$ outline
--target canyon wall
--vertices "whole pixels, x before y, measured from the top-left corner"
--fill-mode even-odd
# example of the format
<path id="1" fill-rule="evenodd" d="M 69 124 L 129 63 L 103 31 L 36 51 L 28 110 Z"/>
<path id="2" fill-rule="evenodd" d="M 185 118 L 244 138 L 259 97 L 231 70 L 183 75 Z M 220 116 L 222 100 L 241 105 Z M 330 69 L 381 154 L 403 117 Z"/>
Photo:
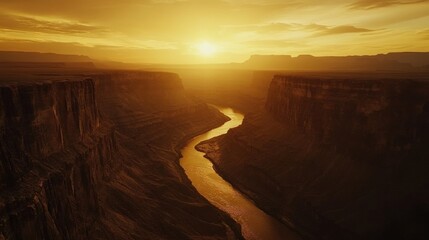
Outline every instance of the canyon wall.
<path id="1" fill-rule="evenodd" d="M 5 239 L 87 239 L 87 234 L 96 220 L 99 210 L 97 188 L 119 162 L 115 161 L 113 156 L 117 147 L 114 133 L 111 125 L 103 122 L 100 118 L 95 96 L 95 84 L 93 80 L 84 78 L 65 81 L 37 81 L 33 83 L 15 82 L 3 83 L 1 87 L 1 196 L 1 213 L 0 235 Z"/>
<path id="2" fill-rule="evenodd" d="M 429 82 L 391 77 L 361 77 L 356 78 L 332 74 L 319 76 L 302 74 L 296 75 L 275 76 L 271 83 L 264 111 L 249 113 L 241 126 L 231 130 L 224 136 L 207 141 L 199 146 L 214 163 L 218 171 L 257 203 L 261 208 L 277 217 L 281 221 L 297 229 L 306 237 L 312 239 L 422 239 L 428 236 L 427 223 L 429 208 L 427 185 L 429 181 L 424 169 L 428 169 L 429 87 Z"/>
<path id="3" fill-rule="evenodd" d="M 428 83 L 420 81 L 387 79 L 383 80 L 374 79 L 370 80 L 360 79 L 311 78 L 299 76 L 276 76 L 271 83 L 266 104 L 266 109 L 281 122 L 300 131 L 308 137 L 312 137 L 318 141 L 336 147 L 338 151 L 349 151 L 355 156 L 360 153 L 377 156 L 390 153 L 394 156 L 405 151 L 418 144 L 427 143 L 429 139 L 429 92 Z"/>
<path id="4" fill-rule="evenodd" d="M 100 123 L 99 115 L 95 100 L 95 90 L 94 81 L 89 80 L 46 82 L 35 84 L 11 84 L 1 87 L 1 121 L 0 125 L 2 147 L 0 179 L 2 183 L 11 183 L 23 176 L 32 166 L 34 160 L 39 160 L 47 157 L 53 153 L 63 150 L 67 146 L 80 141 L 86 136 L 91 135 L 95 129 L 99 127 Z"/>
<path id="5" fill-rule="evenodd" d="M 106 72 L 55 74 L 39 74 L 33 77 L 26 73 L 25 78 L 3 79 L 0 84 L 0 239 L 161 239 L 193 238 L 231 239 L 240 238 L 239 228 L 228 216 L 216 209 L 197 193 L 179 166 L 177 149 L 189 138 L 200 132 L 225 122 L 223 116 L 202 102 L 186 94 L 177 75 L 167 73 L 129 72 Z"/>

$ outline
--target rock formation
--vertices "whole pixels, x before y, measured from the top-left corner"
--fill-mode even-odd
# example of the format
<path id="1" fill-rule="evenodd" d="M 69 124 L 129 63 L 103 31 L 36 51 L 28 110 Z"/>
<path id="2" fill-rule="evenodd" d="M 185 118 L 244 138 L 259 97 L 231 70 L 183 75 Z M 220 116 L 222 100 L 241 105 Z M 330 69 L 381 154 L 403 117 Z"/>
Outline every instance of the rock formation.
<path id="1" fill-rule="evenodd" d="M 382 54 L 374 55 L 352 56 L 323 56 L 301 55 L 294 57 L 287 55 L 253 55 L 240 66 L 253 69 L 268 70 L 268 69 L 272 70 L 317 71 L 344 71 L 348 72 L 353 71 L 408 71 L 420 71 L 424 70 L 419 68 L 428 64 L 429 64 L 429 53 L 425 52 L 399 52 L 395 53 Z"/>
<path id="2" fill-rule="evenodd" d="M 0 86 L 0 239 L 185 239 L 192 238 L 233 239 L 240 238 L 239 228 L 228 216 L 216 209 L 197 193 L 179 166 L 177 149 L 189 138 L 205 130 L 223 123 L 225 119 L 221 114 L 200 101 L 186 94 L 177 75 L 166 73 L 134 72 L 111 72 L 95 71 L 91 73 L 45 73 L 18 75 L 3 75 Z"/>
<path id="3" fill-rule="evenodd" d="M 207 141 L 199 146 L 215 164 L 218 171 L 250 197 L 262 208 L 284 222 L 296 228 L 309 238 L 318 239 L 424 239 L 429 236 L 427 231 L 429 211 L 428 190 L 429 179 L 427 175 L 429 152 L 427 148 L 429 141 L 429 81 L 404 79 L 393 75 L 381 77 L 361 74 L 353 77 L 342 74 L 302 74 L 277 76 L 271 82 L 264 111 L 248 114 L 245 118 L 242 126 L 230 130 L 226 135 Z"/>
<path id="4" fill-rule="evenodd" d="M 92 62 L 92 59 L 86 56 L 80 55 L 70 55 L 51 53 L 30 52 L 18 51 L 0 51 L 0 62 L 4 62 L 27 63 L 32 62 L 45 63 L 50 62 L 50 63 L 73 62 Z"/>

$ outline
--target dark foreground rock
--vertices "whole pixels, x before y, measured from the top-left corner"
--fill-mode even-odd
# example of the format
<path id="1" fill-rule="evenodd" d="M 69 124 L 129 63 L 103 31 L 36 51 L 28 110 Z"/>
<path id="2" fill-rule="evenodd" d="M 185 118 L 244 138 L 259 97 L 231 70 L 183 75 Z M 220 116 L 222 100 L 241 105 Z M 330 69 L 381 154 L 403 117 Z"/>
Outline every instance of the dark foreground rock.
<path id="1" fill-rule="evenodd" d="M 165 73 L 133 72 L 119 72 L 62 73 L 32 75 L 28 73 L 20 77 L 14 73 L 12 78 L 4 74 L 0 86 L 0 239 L 237 239 L 241 238 L 239 228 L 230 218 L 211 205 L 195 191 L 177 162 L 179 156 L 177 149 L 189 138 L 201 132 L 221 124 L 226 120 L 220 113 L 186 94 L 177 75 Z"/>
<path id="2" fill-rule="evenodd" d="M 242 126 L 230 130 L 226 135 L 207 141 L 199 146 L 215 164 L 218 171 L 250 197 L 262 208 L 284 222 L 296 228 L 309 238 L 316 239 L 426 239 L 429 235 L 429 193 L 427 189 L 429 182 L 427 175 L 429 152 L 429 83 L 425 81 L 389 78 L 365 79 L 329 76 L 309 77 L 299 76 L 277 76 L 272 81 L 264 111 L 247 115 Z"/>

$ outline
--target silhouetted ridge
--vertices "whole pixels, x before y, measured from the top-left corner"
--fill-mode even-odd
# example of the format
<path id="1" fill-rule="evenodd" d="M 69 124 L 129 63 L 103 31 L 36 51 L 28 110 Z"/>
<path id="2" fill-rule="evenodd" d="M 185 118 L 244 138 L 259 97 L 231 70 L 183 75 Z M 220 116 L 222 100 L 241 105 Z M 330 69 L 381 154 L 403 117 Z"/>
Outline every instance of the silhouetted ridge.
<path id="1" fill-rule="evenodd" d="M 71 55 L 51 53 L 30 52 L 10 51 L 0 51 L 0 62 L 92 62 L 93 60 L 87 56 L 79 55 Z"/>
<path id="2" fill-rule="evenodd" d="M 116 71 L 110 72 L 63 74 L 57 72 L 50 74 L 5 74 L 0 76 L 0 240 L 27 239 L 113 240 L 146 239 L 241 239 L 239 227 L 231 218 L 214 207 L 196 191 L 187 178 L 178 162 L 179 156 L 177 149 L 188 139 L 223 123 L 226 118 L 213 108 L 186 93 L 177 74 L 157 72 Z"/>
<path id="3" fill-rule="evenodd" d="M 243 63 L 244 66 L 255 69 L 288 70 L 301 70 L 324 71 L 330 71 L 334 70 L 345 71 L 402 71 L 417 70 L 416 68 L 424 66 L 429 64 L 429 53 L 423 52 L 408 52 L 406 53 L 392 53 L 375 55 L 353 56 L 327 56 L 317 57 L 309 55 L 301 55 L 296 57 L 292 57 L 288 55 L 254 55 L 248 60 Z"/>
<path id="4" fill-rule="evenodd" d="M 310 239 L 426 239 L 429 235 L 427 220 L 429 216 L 428 189 L 429 180 L 427 176 L 429 150 L 429 82 L 425 76 L 396 74 L 348 74 L 297 73 L 276 75 L 271 83 L 266 101 L 265 109 L 257 110 L 246 116 L 241 126 L 229 130 L 226 135 L 203 142 L 199 149 L 203 149 L 222 175 L 249 196 L 263 209 L 276 216 L 283 222 L 297 228 Z"/>

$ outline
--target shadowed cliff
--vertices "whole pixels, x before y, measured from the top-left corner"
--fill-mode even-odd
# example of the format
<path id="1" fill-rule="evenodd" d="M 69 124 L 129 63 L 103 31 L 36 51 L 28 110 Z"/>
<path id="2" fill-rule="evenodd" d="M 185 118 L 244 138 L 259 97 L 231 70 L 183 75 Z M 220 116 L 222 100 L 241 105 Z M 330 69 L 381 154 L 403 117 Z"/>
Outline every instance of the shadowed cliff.
<path id="1" fill-rule="evenodd" d="M 377 76 L 364 74 L 356 76 L 344 74 L 302 74 L 277 76 L 272 80 L 264 110 L 246 115 L 243 125 L 230 131 L 224 136 L 205 142 L 199 146 L 215 164 L 219 172 L 250 197 L 262 208 L 303 233 L 309 238 L 318 239 L 422 239 L 427 238 L 428 196 L 427 186 L 429 179 L 426 175 L 428 153 L 429 99 L 429 86 L 428 81 L 412 80 L 392 75 Z"/>
<path id="2" fill-rule="evenodd" d="M 190 238 L 233 239 L 240 238 L 239 228 L 228 216 L 216 209 L 197 193 L 184 174 L 177 161 L 179 157 L 176 149 L 192 136 L 223 123 L 225 119 L 221 114 L 204 103 L 186 94 L 177 75 L 167 73 L 82 71 L 64 73 L 41 70 L 34 74 L 28 72 L 24 74 L 4 74 L 0 83 L 0 180 L 0 239 L 186 239 Z"/>

